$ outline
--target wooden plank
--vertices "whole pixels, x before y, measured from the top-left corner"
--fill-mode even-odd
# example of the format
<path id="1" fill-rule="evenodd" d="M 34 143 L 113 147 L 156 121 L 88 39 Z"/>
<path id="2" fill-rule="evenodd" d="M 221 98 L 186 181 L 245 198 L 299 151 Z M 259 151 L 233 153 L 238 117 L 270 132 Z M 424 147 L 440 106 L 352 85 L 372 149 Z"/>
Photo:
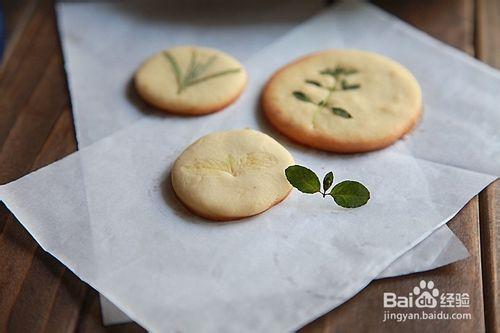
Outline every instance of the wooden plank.
<path id="1" fill-rule="evenodd" d="M 69 109 L 60 49 L 58 42 L 52 1 L 40 1 L 22 31 L 21 36 L 13 51 L 14 57 L 9 58 L 0 75 L 0 163 L 0 183 L 4 183 L 27 173 L 60 158 L 76 149 L 71 114 Z M 0 331 L 19 332 L 48 331 L 52 332 L 74 330 L 77 324 L 84 293 L 88 287 L 57 261 L 38 247 L 36 243 L 8 211 L 2 206 L 0 215 L 2 219 L 0 226 Z"/>
<path id="2" fill-rule="evenodd" d="M 29 275 L 34 275 L 36 279 L 31 286 L 25 282 L 23 288 L 40 288 L 40 284 L 47 285 L 47 281 L 51 281 L 54 283 L 48 285 L 52 288 L 52 292 L 47 297 L 47 306 L 42 305 L 37 309 L 41 315 L 45 311 L 49 314 L 43 324 L 43 328 L 39 332 L 70 332 L 76 329 L 81 308 L 84 298 L 89 287 L 70 271 L 46 253 L 44 253 L 45 257 L 35 257 L 32 263 L 37 264 L 48 262 L 54 262 L 56 269 L 52 269 L 53 275 L 47 274 L 47 277 L 42 279 L 40 275 L 35 273 L 30 267 Z M 70 109 L 66 107 L 57 121 L 50 135 L 43 146 L 41 151 L 35 160 L 34 167 L 38 168 L 49 164 L 56 160 L 69 154 L 76 150 L 76 141 L 73 129 L 73 121 Z M 59 279 L 54 279 L 54 274 L 58 274 Z M 31 311 L 33 311 L 33 305 L 31 305 Z M 21 295 L 17 298 L 21 299 Z M 59 276 L 59 269 L 61 272 Z M 26 295 L 27 298 L 31 296 Z"/>
<path id="3" fill-rule="evenodd" d="M 5 21 L 5 33 L 6 43 L 3 56 L 2 55 L 3 62 L 10 57 L 12 51 L 15 47 L 16 43 L 19 39 L 21 32 L 30 18 L 36 6 L 37 0 L 18 0 L 14 1 L 10 0 L 2 0 L 0 6 L 3 9 Z M 0 62 L 0 70 L 2 69 L 2 65 Z"/>
<path id="4" fill-rule="evenodd" d="M 95 333 L 106 332 L 110 333 L 114 332 L 129 333 L 142 333 L 147 332 L 142 327 L 135 323 L 120 324 L 106 327 L 102 325 L 100 305 L 98 294 L 95 290 L 89 290 L 83 308 L 82 308 L 80 321 L 78 325 L 78 333 Z"/>
<path id="5" fill-rule="evenodd" d="M 88 287 L 56 260 L 39 248 L 36 243 L 10 213 L 0 237 L 0 332 L 3 326 L 7 331 L 24 332 L 43 331 L 45 327 L 48 332 L 61 331 L 65 328 L 76 327 L 84 292 Z M 36 158 L 33 168 L 37 168 L 73 151 L 75 147 L 74 136 L 72 132 L 72 121 L 70 111 L 66 110 L 57 121 L 52 133 L 48 138 L 43 148 Z"/>
<path id="6" fill-rule="evenodd" d="M 16 301 L 17 295 L 21 290 L 24 279 L 29 268 L 36 249 L 36 244 L 25 230 L 20 226 L 12 215 L 8 213 L 5 225 L 0 236 L 0 327 L 0 331 L 6 332 L 11 323 L 12 309 Z M 2 209 L 7 209 L 3 206 Z"/>
<path id="7" fill-rule="evenodd" d="M 481 332 L 485 329 L 481 272 L 481 252 L 479 236 L 478 200 L 475 196 L 448 225 L 464 243 L 472 256 L 464 260 L 432 271 L 400 277 L 374 281 L 355 297 L 341 306 L 303 328 L 304 332 L 436 332 L 447 330 L 453 332 Z M 473 0 L 416 1 L 379 0 L 374 3 L 418 28 L 443 41 L 473 55 Z M 432 280 L 441 291 L 468 293 L 472 302 L 469 309 L 447 309 L 444 313 L 461 312 L 470 312 L 473 320 L 421 320 L 402 322 L 388 321 L 384 322 L 383 292 L 393 292 L 400 295 L 408 294 L 422 280 Z"/>
<path id="8" fill-rule="evenodd" d="M 397 16 L 408 23 L 436 38 L 465 52 L 471 55 L 474 54 L 474 0 L 445 0 L 435 1 L 431 0 L 411 1 L 385 0 L 375 0 L 374 3 L 383 9 Z"/>
<path id="9" fill-rule="evenodd" d="M 477 57 L 481 60 L 496 68 L 500 68 L 500 1 L 496 0 L 477 0 L 477 7 L 476 11 L 477 15 L 476 38 L 476 47 Z"/>
<path id="10" fill-rule="evenodd" d="M 2 182 L 14 180 L 29 172 L 32 166 L 33 161 L 33 157 L 37 155 L 51 131 L 56 121 L 68 103 L 68 101 L 65 97 L 64 86 L 64 81 L 61 70 L 62 64 L 60 56 L 53 54 L 49 62 L 45 67 L 44 73 L 18 113 L 8 133 L 0 155 L 0 164 L 2 167 L 0 170 L 0 178 Z"/>
<path id="11" fill-rule="evenodd" d="M 498 270 L 498 262 L 500 247 L 498 235 L 500 226 L 500 180 L 497 181 L 480 194 L 480 217 L 482 262 L 484 293 L 485 315 L 486 326 L 488 332 L 500 332 L 500 294 Z"/>
<path id="12" fill-rule="evenodd" d="M 500 256 L 500 183 L 498 179 L 495 183 L 480 194 L 481 239 L 484 293 L 486 327 L 488 332 L 500 332 L 500 284 L 498 272 L 499 268 L 497 260 Z M 476 57 L 494 67 L 500 69 L 500 1 L 496 0 L 476 0 Z"/>
<path id="13" fill-rule="evenodd" d="M 23 32 L 19 42 L 12 54 L 7 60 L 0 76 L 0 148 L 5 149 L 4 143 L 18 117 L 25 112 L 31 113 L 31 117 L 40 116 L 39 120 L 43 122 L 43 117 L 37 113 L 40 109 L 35 103 L 39 101 L 43 103 L 44 92 L 53 102 L 59 93 L 61 99 L 67 98 L 64 87 L 60 87 L 57 82 L 51 80 L 64 80 L 62 62 L 59 52 L 59 47 L 53 11 L 50 7 L 51 1 L 42 1 L 38 6 Z M 44 77 L 44 84 L 49 88 L 52 84 L 55 89 L 48 89 L 35 97 L 33 93 L 41 82 Z M 32 138 L 33 144 L 39 144 L 44 138 Z M 52 71 L 54 77 L 44 76 L 48 70 Z M 0 177 L 0 184 L 13 178 L 4 178 Z M 35 123 L 31 125 L 40 128 L 44 126 Z M 24 168 L 23 173 L 16 174 L 20 176 L 27 172 Z M 23 135 L 27 139 L 31 139 L 29 135 Z M 5 166 L 10 166 L 2 164 L 2 173 Z M 31 104 L 26 104 L 27 100 L 31 100 Z M 28 155 L 22 151 L 18 154 Z M 34 111 L 29 107 L 35 107 Z M 60 107 L 57 111 L 61 111 Z"/>

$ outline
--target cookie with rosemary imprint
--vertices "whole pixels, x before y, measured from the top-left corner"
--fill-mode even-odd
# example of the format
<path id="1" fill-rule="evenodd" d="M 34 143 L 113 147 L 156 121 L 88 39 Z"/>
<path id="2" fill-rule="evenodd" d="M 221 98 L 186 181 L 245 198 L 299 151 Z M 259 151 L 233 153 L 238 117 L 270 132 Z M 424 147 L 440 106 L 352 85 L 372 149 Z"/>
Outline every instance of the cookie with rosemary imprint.
<path id="1" fill-rule="evenodd" d="M 180 46 L 165 50 L 154 55 L 144 62 L 135 74 L 135 86 L 140 96 L 148 103 L 164 111 L 178 114 L 193 115 L 207 114 L 221 110 L 236 100 L 243 91 L 247 81 L 247 75 L 242 65 L 230 55 L 214 49 L 196 46 Z"/>
<path id="2" fill-rule="evenodd" d="M 285 199 L 290 192 L 292 188 L 286 178 L 284 170 L 294 163 L 293 157 L 284 147 L 271 137 L 255 130 L 245 129 L 211 133 L 199 139 L 188 147 L 176 160 L 171 171 L 172 186 L 178 198 L 194 213 L 208 219 L 218 221 L 225 221 L 239 219 L 255 215 L 263 212 Z"/>
<path id="3" fill-rule="evenodd" d="M 397 62 L 378 54 L 357 50 L 327 50 L 301 58 L 277 71 L 267 83 L 262 96 L 263 109 L 270 122 L 282 133 L 298 143 L 324 150 L 341 153 L 353 153 L 370 151 L 380 149 L 390 145 L 408 133 L 417 124 L 422 112 L 422 101 L 421 92 L 418 82 L 408 70 Z"/>

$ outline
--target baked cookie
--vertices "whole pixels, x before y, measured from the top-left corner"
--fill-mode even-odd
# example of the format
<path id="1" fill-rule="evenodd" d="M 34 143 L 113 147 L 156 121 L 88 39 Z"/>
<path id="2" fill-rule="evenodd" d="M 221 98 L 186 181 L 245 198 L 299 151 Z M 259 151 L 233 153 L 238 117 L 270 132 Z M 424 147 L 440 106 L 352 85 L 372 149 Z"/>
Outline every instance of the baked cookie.
<path id="1" fill-rule="evenodd" d="M 197 115 L 211 113 L 222 109 L 236 100 L 243 91 L 247 80 L 247 75 L 242 65 L 234 58 L 218 50 L 195 46 L 178 46 L 158 53 L 149 58 L 138 70 L 135 75 L 135 85 L 138 92 L 146 102 L 165 111 L 178 114 Z"/>
<path id="2" fill-rule="evenodd" d="M 258 214 L 284 200 L 292 189 L 285 176 L 284 170 L 295 162 L 293 158 L 285 148 L 271 137 L 260 132 L 248 129 L 214 132 L 199 139 L 191 145 L 178 157 L 173 166 L 171 174 L 173 189 L 180 200 L 192 211 L 198 215 L 211 220 L 221 221 L 234 220 Z"/>
<path id="3" fill-rule="evenodd" d="M 338 153 L 351 153 L 371 151 L 383 148 L 395 142 L 413 128 L 419 119 L 422 111 L 422 99 L 419 84 L 411 73 L 401 65 L 390 59 L 374 53 L 356 50 L 328 50 L 304 57 L 284 67 L 274 74 L 265 87 L 262 97 L 263 110 L 272 124 L 282 133 L 293 140 L 308 146 Z"/>

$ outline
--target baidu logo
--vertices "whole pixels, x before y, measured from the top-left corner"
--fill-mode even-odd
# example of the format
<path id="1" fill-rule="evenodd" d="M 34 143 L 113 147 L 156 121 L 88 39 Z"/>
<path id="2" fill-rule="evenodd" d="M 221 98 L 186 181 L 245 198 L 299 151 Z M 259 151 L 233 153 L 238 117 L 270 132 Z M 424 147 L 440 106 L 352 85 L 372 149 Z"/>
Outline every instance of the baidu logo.
<path id="1" fill-rule="evenodd" d="M 409 320 L 470 320 L 472 317 L 471 313 L 458 308 L 470 308 L 470 299 L 468 293 L 458 293 L 446 292 L 438 289 L 433 281 L 422 280 L 406 294 L 400 295 L 393 292 L 383 292 L 383 303 L 384 309 L 383 322 L 390 321 L 403 322 Z M 409 311 L 407 310 L 402 311 L 399 309 L 414 309 Z M 452 310 L 445 308 L 455 308 Z"/>
<path id="2" fill-rule="evenodd" d="M 414 287 L 413 294 L 418 297 L 415 300 L 415 304 L 417 308 L 435 308 L 438 303 L 439 290 L 436 288 L 434 288 L 434 282 L 430 281 L 426 282 L 425 280 L 421 280 L 419 286 Z"/>
<path id="3" fill-rule="evenodd" d="M 406 295 L 401 296 L 391 292 L 384 292 L 384 308 L 409 308 L 413 307 L 422 308 L 436 308 L 438 304 L 440 292 L 435 286 L 434 281 L 429 281 L 421 280 L 419 285 L 415 286 L 412 291 Z"/>

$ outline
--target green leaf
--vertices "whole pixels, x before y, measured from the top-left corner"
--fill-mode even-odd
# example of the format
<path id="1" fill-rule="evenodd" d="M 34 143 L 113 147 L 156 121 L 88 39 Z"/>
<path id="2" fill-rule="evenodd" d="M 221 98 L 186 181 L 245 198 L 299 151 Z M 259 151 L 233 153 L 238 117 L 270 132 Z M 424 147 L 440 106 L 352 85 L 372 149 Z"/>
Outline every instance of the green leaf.
<path id="1" fill-rule="evenodd" d="M 205 63 L 198 62 L 197 57 L 197 53 L 194 49 L 184 76 L 181 69 L 175 58 L 169 53 L 165 51 L 164 55 L 169 62 L 175 75 L 178 89 L 176 93 L 180 94 L 184 89 L 202 82 L 222 76 L 240 72 L 242 68 L 235 68 L 223 70 L 203 76 L 214 63 L 217 59 L 216 55 L 211 56 Z"/>
<path id="2" fill-rule="evenodd" d="M 336 203 L 340 206 L 346 208 L 356 208 L 362 206 L 366 204 L 370 198 L 370 194 L 367 188 L 362 184 L 356 181 L 347 180 L 340 183 L 333 187 L 330 193 Z"/>
<path id="3" fill-rule="evenodd" d="M 330 172 L 326 174 L 323 180 L 323 191 L 326 193 L 329 189 L 333 183 L 334 177 L 333 172 Z"/>
<path id="4" fill-rule="evenodd" d="M 361 85 L 359 84 L 351 84 L 353 85 L 348 84 L 346 80 L 342 80 L 341 82 L 342 90 L 348 90 L 357 89 L 361 87 Z"/>
<path id="5" fill-rule="evenodd" d="M 321 83 L 317 81 L 313 80 L 305 80 L 306 83 L 314 85 L 320 87 L 322 87 Z"/>
<path id="6" fill-rule="evenodd" d="M 306 102 L 310 102 L 311 104 L 312 100 L 306 94 L 300 91 L 295 91 L 292 93 L 295 98 L 302 101 Z"/>
<path id="7" fill-rule="evenodd" d="M 204 63 L 200 64 L 198 67 L 199 72 L 202 73 L 206 71 L 217 59 L 217 55 L 213 55 Z"/>
<path id="8" fill-rule="evenodd" d="M 352 116 L 345 110 L 341 108 L 337 107 L 332 107 L 331 110 L 335 115 L 345 118 L 352 118 Z"/>
<path id="9" fill-rule="evenodd" d="M 320 191 L 320 182 L 316 174 L 311 170 L 302 166 L 298 165 L 292 165 L 285 170 L 285 174 L 287 179 L 291 185 L 303 193 L 307 193 L 311 194 L 316 193 Z"/>
<path id="10" fill-rule="evenodd" d="M 327 68 L 321 71 L 320 72 L 321 75 L 329 75 L 335 77 L 336 77 L 341 73 L 338 70 L 338 68 L 333 69 L 329 68 Z"/>
<path id="11" fill-rule="evenodd" d="M 175 76 L 178 87 L 178 91 L 179 93 L 181 89 L 182 90 L 183 79 L 182 74 L 180 67 L 175 59 L 170 53 L 164 51 L 164 55 L 169 62 L 171 66 Z"/>
<path id="12" fill-rule="evenodd" d="M 358 73 L 359 72 L 355 69 L 351 68 L 343 68 L 343 74 L 345 75 L 349 75 Z"/>
<path id="13" fill-rule="evenodd" d="M 192 50 L 190 61 L 183 81 L 182 83 L 183 89 L 189 81 L 190 82 L 197 74 L 197 69 L 199 65 L 198 64 L 196 60 L 197 56 L 196 50 Z"/>
<path id="14" fill-rule="evenodd" d="M 349 75 L 354 74 L 358 72 L 356 69 L 350 68 L 346 68 L 341 66 L 337 66 L 333 69 L 331 68 L 327 68 L 321 71 L 320 72 L 321 75 L 329 75 L 335 77 L 335 78 L 340 75 Z"/>
<path id="15" fill-rule="evenodd" d="M 229 69 L 218 72 L 196 79 L 194 79 L 186 84 L 186 86 L 191 86 L 199 83 L 205 81 L 218 77 L 230 74 L 239 72 L 242 69 L 238 68 L 233 68 L 235 69 Z"/>

